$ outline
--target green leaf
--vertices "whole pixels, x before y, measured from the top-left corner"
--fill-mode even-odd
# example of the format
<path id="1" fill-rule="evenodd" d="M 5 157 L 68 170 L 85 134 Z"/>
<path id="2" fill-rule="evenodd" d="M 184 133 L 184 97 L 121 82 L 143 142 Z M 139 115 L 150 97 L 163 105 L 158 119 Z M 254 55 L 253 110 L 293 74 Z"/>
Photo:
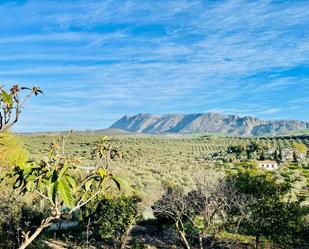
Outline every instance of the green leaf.
<path id="1" fill-rule="evenodd" d="M 92 177 L 91 179 L 86 182 L 85 185 L 85 191 L 88 192 L 89 191 L 92 184 L 94 180 Z"/>
<path id="2" fill-rule="evenodd" d="M 32 181 L 36 180 L 36 176 L 34 175 L 30 175 L 27 177 L 27 181 Z"/>
<path id="3" fill-rule="evenodd" d="M 51 182 L 56 182 L 58 179 L 58 175 L 55 169 L 52 173 L 51 180 Z"/>
<path id="4" fill-rule="evenodd" d="M 58 186 L 58 182 L 50 182 L 48 188 L 48 196 L 52 204 L 55 204 L 55 201 L 57 196 Z"/>
<path id="5" fill-rule="evenodd" d="M 13 99 L 11 95 L 6 92 L 7 91 L 2 90 L 2 94 L 1 92 L 0 96 L 2 96 L 2 99 L 5 104 L 9 106 L 12 106 L 13 104 Z"/>
<path id="6" fill-rule="evenodd" d="M 74 199 L 72 193 L 72 189 L 67 181 L 63 179 L 64 180 L 59 180 L 58 183 L 60 197 L 64 202 L 67 207 L 72 208 L 74 205 Z"/>
<path id="7" fill-rule="evenodd" d="M 64 165 L 60 171 L 58 177 L 58 178 L 62 178 L 62 177 L 67 171 L 69 167 L 68 165 Z"/>
<path id="8" fill-rule="evenodd" d="M 34 190 L 35 186 L 34 181 L 32 180 L 28 180 L 26 184 L 26 189 L 31 192 Z"/>
<path id="9" fill-rule="evenodd" d="M 112 179 L 115 183 L 118 189 L 120 190 L 121 188 L 126 186 L 125 182 L 124 181 L 124 180 L 119 177 L 113 177 Z"/>
<path id="10" fill-rule="evenodd" d="M 53 149 L 51 150 L 50 150 L 48 154 L 48 158 L 52 158 L 53 154 L 54 156 L 55 150 Z"/>
<path id="11" fill-rule="evenodd" d="M 45 185 L 46 186 L 41 178 L 38 182 L 38 189 L 40 193 L 43 193 L 45 189 Z"/>
<path id="12" fill-rule="evenodd" d="M 25 175 L 29 175 L 32 171 L 32 167 L 30 166 L 26 167 L 23 169 L 23 174 Z"/>
<path id="13" fill-rule="evenodd" d="M 71 186 L 74 192 L 76 189 L 77 185 L 75 179 L 72 177 L 67 175 L 66 178 L 67 181 Z"/>

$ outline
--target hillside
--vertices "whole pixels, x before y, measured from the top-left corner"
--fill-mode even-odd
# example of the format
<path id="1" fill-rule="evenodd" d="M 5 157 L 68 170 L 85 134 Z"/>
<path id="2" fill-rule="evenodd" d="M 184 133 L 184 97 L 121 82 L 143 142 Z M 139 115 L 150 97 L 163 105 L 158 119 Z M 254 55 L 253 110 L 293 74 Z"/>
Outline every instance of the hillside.
<path id="1" fill-rule="evenodd" d="M 262 120 L 250 116 L 240 117 L 236 115 L 227 115 L 216 113 L 183 114 L 173 114 L 157 115 L 141 113 L 133 116 L 126 115 L 112 125 L 110 128 L 116 128 L 135 133 L 158 134 L 170 134 L 177 133 L 175 134 L 198 133 L 216 133 L 232 135 L 249 136 L 261 136 L 298 131 L 309 129 L 309 123 L 307 122 L 294 120 L 274 120 L 270 121 Z"/>

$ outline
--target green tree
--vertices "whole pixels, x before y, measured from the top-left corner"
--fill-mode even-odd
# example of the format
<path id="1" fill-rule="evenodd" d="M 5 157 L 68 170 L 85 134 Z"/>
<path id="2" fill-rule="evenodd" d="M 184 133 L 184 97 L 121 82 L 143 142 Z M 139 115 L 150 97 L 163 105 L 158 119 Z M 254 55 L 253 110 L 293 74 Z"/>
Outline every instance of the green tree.
<path id="1" fill-rule="evenodd" d="M 296 151 L 293 151 L 293 160 L 294 162 L 298 162 L 298 159 Z"/>
<path id="2" fill-rule="evenodd" d="M 248 202 L 245 209 L 242 209 L 238 207 L 233 208 L 229 212 L 230 219 L 229 224 L 239 228 L 238 232 L 255 236 L 256 242 L 256 248 L 260 247 L 261 238 L 264 238 L 274 243 L 286 248 L 293 248 L 301 238 L 301 232 L 304 228 L 304 219 L 306 211 L 300 204 L 302 200 L 301 198 L 293 201 L 289 199 L 287 201 L 285 198 L 291 188 L 288 183 L 282 183 L 278 184 L 270 174 L 257 172 L 250 170 L 246 170 L 233 175 L 229 176 L 228 180 L 233 182 L 239 194 L 243 194 L 247 196 Z"/>
<path id="3" fill-rule="evenodd" d="M 0 166 L 9 167 L 19 165 L 23 168 L 28 158 L 28 152 L 23 148 L 21 140 L 18 136 L 9 133 L 10 128 L 16 123 L 18 122 L 22 109 L 29 98 L 33 95 L 43 94 L 39 87 L 33 87 L 32 89 L 24 87 L 20 87 L 17 85 L 13 85 L 9 90 L 5 90 L 4 86 L 0 86 Z M 30 214 L 34 209 L 27 199 L 28 203 L 24 203 L 24 200 L 10 188 L 11 181 L 5 181 L 4 183 L 1 177 L 0 182 L 3 183 L 1 187 L 0 208 L 0 247 L 16 248 L 20 238 L 19 234 L 19 230 L 23 228 L 27 229 L 34 224 L 32 219 L 26 221 L 25 218 L 31 217 L 36 219 L 42 216 L 38 211 L 35 215 Z M 30 91 L 24 98 L 20 97 L 21 90 L 28 90 Z"/>
<path id="4" fill-rule="evenodd" d="M 139 212 L 138 203 L 142 200 L 136 196 L 128 196 L 122 195 L 117 197 L 113 196 L 104 196 L 99 196 L 93 200 L 88 205 L 81 208 L 80 218 L 85 226 L 91 225 L 90 226 L 94 232 L 94 237 L 99 240 L 106 239 L 111 239 L 118 242 L 120 248 L 125 248 L 128 236 L 131 229 L 132 229 L 138 218 Z"/>
<path id="5" fill-rule="evenodd" d="M 275 161 L 279 162 L 279 154 L 277 148 L 275 151 L 274 157 Z"/>
<path id="6" fill-rule="evenodd" d="M 255 158 L 257 153 L 261 148 L 261 147 L 257 142 L 253 141 L 247 146 L 246 153 L 247 151 L 247 158 L 249 159 L 253 159 Z"/>
<path id="7" fill-rule="evenodd" d="M 260 160 L 265 160 L 264 150 L 261 151 Z"/>
<path id="8" fill-rule="evenodd" d="M 306 154 L 308 150 L 308 148 L 305 144 L 299 143 L 294 142 L 293 145 L 294 151 L 297 153 L 301 153 Z"/>

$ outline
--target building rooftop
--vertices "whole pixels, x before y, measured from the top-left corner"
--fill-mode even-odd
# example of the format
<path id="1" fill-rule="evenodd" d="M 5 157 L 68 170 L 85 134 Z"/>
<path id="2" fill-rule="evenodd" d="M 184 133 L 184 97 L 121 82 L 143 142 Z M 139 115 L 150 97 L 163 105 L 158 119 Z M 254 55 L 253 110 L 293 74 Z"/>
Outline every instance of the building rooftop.
<path id="1" fill-rule="evenodd" d="M 261 160 L 263 161 L 258 161 L 258 163 L 278 163 L 276 161 L 272 160 Z"/>

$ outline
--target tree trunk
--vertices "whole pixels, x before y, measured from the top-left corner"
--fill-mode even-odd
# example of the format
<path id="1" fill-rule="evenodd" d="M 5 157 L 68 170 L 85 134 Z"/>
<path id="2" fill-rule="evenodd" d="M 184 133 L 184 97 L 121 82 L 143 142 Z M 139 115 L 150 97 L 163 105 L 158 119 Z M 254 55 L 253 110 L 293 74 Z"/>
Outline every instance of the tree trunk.
<path id="1" fill-rule="evenodd" d="M 19 248 L 20 249 L 24 249 L 31 244 L 32 241 L 41 233 L 44 228 L 45 227 L 41 226 L 39 227 L 38 227 L 36 231 L 29 237 L 27 236 Z"/>
<path id="2" fill-rule="evenodd" d="M 133 228 L 133 225 L 131 225 L 127 230 L 123 236 L 122 236 L 121 240 L 121 244 L 120 249 L 125 249 L 125 247 L 127 243 L 128 238 L 130 233 Z"/>
<path id="3" fill-rule="evenodd" d="M 185 232 L 180 229 L 179 226 L 178 222 L 176 222 L 176 228 L 181 239 L 181 240 L 183 243 L 186 249 L 191 249 L 189 242 L 187 241 Z"/>
<path id="4" fill-rule="evenodd" d="M 186 249 L 191 249 L 189 243 L 186 238 L 186 234 L 184 232 L 180 231 L 179 232 L 180 236 L 184 244 Z"/>
<path id="5" fill-rule="evenodd" d="M 214 233 L 212 237 L 211 242 L 210 248 L 213 248 L 215 244 L 216 240 L 216 230 L 214 230 Z"/>
<path id="6" fill-rule="evenodd" d="M 54 221 L 59 219 L 60 217 L 56 216 L 58 217 L 50 217 L 45 220 L 43 220 L 41 224 L 29 238 L 29 236 L 30 232 L 26 233 L 25 237 L 22 243 L 18 249 L 24 249 L 29 246 L 34 239 L 46 228 L 50 226 L 53 222 Z"/>
<path id="7" fill-rule="evenodd" d="M 256 241 L 255 246 L 255 248 L 258 249 L 259 248 L 260 240 L 260 236 L 256 236 L 255 243 Z"/>
<path id="8" fill-rule="evenodd" d="M 203 249 L 203 238 L 202 234 L 199 234 L 199 243 L 200 249 Z"/>

